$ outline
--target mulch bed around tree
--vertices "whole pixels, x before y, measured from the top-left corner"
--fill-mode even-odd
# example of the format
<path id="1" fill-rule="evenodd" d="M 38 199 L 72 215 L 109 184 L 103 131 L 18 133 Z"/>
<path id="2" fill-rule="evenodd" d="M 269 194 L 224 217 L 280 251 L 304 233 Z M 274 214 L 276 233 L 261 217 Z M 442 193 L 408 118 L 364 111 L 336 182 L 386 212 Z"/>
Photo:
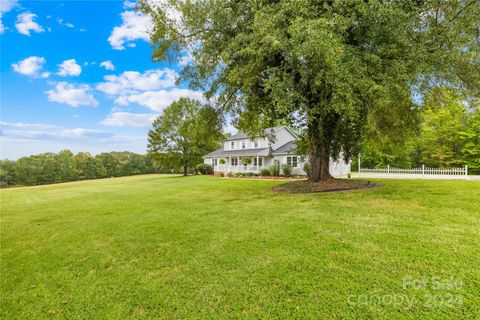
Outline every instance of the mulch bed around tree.
<path id="1" fill-rule="evenodd" d="M 275 192 L 286 193 L 307 193 L 326 192 L 341 191 L 363 189 L 371 188 L 377 186 L 377 184 L 373 182 L 364 180 L 335 179 L 334 179 L 318 182 L 311 182 L 307 180 L 289 182 L 275 186 L 271 189 Z"/>

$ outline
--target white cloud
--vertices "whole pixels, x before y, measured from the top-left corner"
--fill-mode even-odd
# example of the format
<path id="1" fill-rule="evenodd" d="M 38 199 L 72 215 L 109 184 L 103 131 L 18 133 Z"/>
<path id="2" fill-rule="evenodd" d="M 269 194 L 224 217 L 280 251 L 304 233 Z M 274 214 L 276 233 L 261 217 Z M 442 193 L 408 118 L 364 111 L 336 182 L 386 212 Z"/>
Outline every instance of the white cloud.
<path id="1" fill-rule="evenodd" d="M 113 48 L 117 50 L 125 50 L 125 44 L 130 45 L 135 40 L 139 39 L 149 42 L 149 37 L 148 32 L 151 28 L 152 24 L 151 18 L 140 13 L 132 11 L 126 11 L 121 13 L 122 21 L 122 25 L 114 27 L 108 39 L 108 41 Z"/>
<path id="2" fill-rule="evenodd" d="M 82 71 L 81 66 L 77 63 L 75 59 L 64 60 L 61 64 L 58 65 L 59 70 L 57 74 L 61 76 L 76 76 L 80 75 Z"/>
<path id="3" fill-rule="evenodd" d="M 44 57 L 32 56 L 16 63 L 12 64 L 12 67 L 15 72 L 31 77 L 41 77 L 45 78 L 49 76 L 49 72 L 41 72 L 46 61 Z"/>
<path id="4" fill-rule="evenodd" d="M 49 129 L 57 127 L 55 125 L 43 124 L 37 124 L 18 122 L 14 122 L 16 123 L 10 122 L 0 121 L 0 126 L 5 127 L 19 128 L 26 129 Z"/>
<path id="5" fill-rule="evenodd" d="M 83 105 L 88 106 L 97 106 L 99 103 L 93 96 L 90 92 L 90 87 L 87 85 L 76 85 L 70 84 L 66 82 L 60 82 L 56 84 L 54 89 L 46 91 L 49 101 L 67 104 L 71 106 L 76 107 Z"/>
<path id="6" fill-rule="evenodd" d="M 16 0 L 3 0 L 1 1 L 0 2 L 0 14 L 3 13 L 5 13 L 13 9 L 18 3 L 18 1 Z"/>
<path id="7" fill-rule="evenodd" d="M 30 31 L 33 31 L 39 33 L 44 32 L 44 29 L 37 23 L 33 20 L 37 17 L 37 15 L 29 12 L 26 12 L 22 13 L 17 16 L 17 20 L 15 25 L 18 32 L 27 36 L 30 36 Z"/>
<path id="8" fill-rule="evenodd" d="M 170 88 L 175 86 L 175 82 L 178 74 L 173 70 L 169 69 L 160 69 L 158 70 L 148 70 L 143 73 L 135 71 L 126 71 L 117 76 L 118 75 L 108 75 L 103 77 L 105 81 L 97 85 L 97 89 L 110 95 L 122 95 L 132 93 L 138 93 L 139 91 L 156 90 L 164 88 Z"/>
<path id="9" fill-rule="evenodd" d="M 114 135 L 105 131 L 92 129 L 78 128 L 63 128 L 54 126 L 55 129 L 41 130 L 42 129 L 34 130 L 11 130 L 7 129 L 2 131 L 2 137 L 14 138 L 29 139 L 37 140 L 52 139 L 75 139 L 98 138 L 106 138 L 111 137 Z"/>
<path id="10" fill-rule="evenodd" d="M 101 61 L 100 66 L 103 67 L 107 70 L 114 70 L 115 68 L 115 67 L 112 62 L 111 60 L 107 60 L 102 62 Z"/>
<path id="11" fill-rule="evenodd" d="M 124 127 L 122 126 L 133 127 L 151 127 L 152 123 L 157 116 L 156 114 L 137 114 L 126 112 L 113 112 L 104 120 L 100 123 L 106 126 L 117 126 Z"/>
<path id="12" fill-rule="evenodd" d="M 180 57 L 178 64 L 180 66 L 185 66 L 192 62 L 193 61 L 193 57 L 191 53 L 191 52 L 186 51 L 182 57 Z"/>
<path id="13" fill-rule="evenodd" d="M 129 1 L 127 0 L 123 2 L 123 7 L 126 9 L 131 9 L 135 8 L 136 4 L 136 1 Z"/>
<path id="14" fill-rule="evenodd" d="M 17 123 L 1 121 L 0 124 L 2 128 L 2 136 L 14 138 L 36 139 L 49 138 L 68 138 L 79 139 L 89 137 L 100 137 L 113 136 L 110 133 L 100 130 L 81 128 L 65 128 L 60 126 L 49 124 L 40 124 L 16 122 Z"/>
<path id="15" fill-rule="evenodd" d="M 184 89 L 176 88 L 176 79 L 178 75 L 174 70 L 168 69 L 159 69 L 157 70 L 148 70 L 143 73 L 135 71 L 126 71 L 118 75 L 110 75 L 104 76 L 104 82 L 100 83 L 96 86 L 97 90 L 101 91 L 115 97 L 115 104 L 119 106 L 127 106 L 134 103 L 148 108 L 154 111 L 160 112 L 167 106 L 181 97 L 186 97 L 203 100 L 202 93 Z"/>
<path id="16" fill-rule="evenodd" d="M 70 28 L 74 28 L 75 27 L 72 23 L 64 21 L 62 18 L 58 18 L 60 19 L 57 19 L 58 24 L 59 24 L 66 27 Z"/>
<path id="17" fill-rule="evenodd" d="M 80 28 L 79 31 L 80 32 L 85 32 L 88 30 L 84 28 Z"/>
<path id="18" fill-rule="evenodd" d="M 90 128 L 67 128 L 60 126 L 48 124 L 42 124 L 1 122 L 2 130 L 0 130 L 0 137 L 2 142 L 0 145 L 0 158 L 18 159 L 23 156 L 45 152 L 58 152 L 63 149 L 68 149 L 75 153 L 82 151 L 87 151 L 96 154 L 103 152 L 118 151 L 122 151 L 127 150 L 140 153 L 144 153 L 146 149 L 146 138 L 145 134 L 130 135 L 117 135 L 107 131 Z"/>
<path id="19" fill-rule="evenodd" d="M 136 103 L 142 106 L 148 107 L 150 109 L 154 111 L 160 112 L 169 105 L 176 100 L 182 97 L 201 100 L 203 101 L 202 93 L 193 91 L 186 89 L 180 89 L 177 88 L 169 90 L 148 91 L 137 94 L 125 95 L 118 97 L 115 101 L 115 103 L 122 106 L 126 106 L 132 103 Z"/>
<path id="20" fill-rule="evenodd" d="M 14 8 L 17 4 L 18 1 L 16 0 L 0 0 L 0 34 L 3 34 L 6 29 L 8 29 L 9 28 L 5 28 L 2 22 L 2 18 L 4 13 L 8 12 Z"/>

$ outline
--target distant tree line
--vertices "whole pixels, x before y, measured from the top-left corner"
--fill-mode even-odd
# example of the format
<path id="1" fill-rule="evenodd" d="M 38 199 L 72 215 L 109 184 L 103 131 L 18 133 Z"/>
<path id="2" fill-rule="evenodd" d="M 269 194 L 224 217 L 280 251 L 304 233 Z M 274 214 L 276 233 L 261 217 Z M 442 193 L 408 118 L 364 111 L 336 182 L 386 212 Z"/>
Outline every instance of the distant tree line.
<path id="1" fill-rule="evenodd" d="M 440 87 L 431 91 L 424 99 L 422 106 L 418 109 L 416 118 L 418 122 L 415 128 L 405 127 L 406 134 L 398 134 L 396 138 L 388 135 L 375 134 L 374 126 L 370 124 L 371 134 L 362 142 L 361 161 L 362 167 L 369 168 L 384 167 L 388 165 L 402 168 L 417 167 L 424 165 L 439 168 L 450 168 L 468 165 L 470 174 L 480 174 L 480 110 L 478 101 L 468 99 L 457 94 L 451 89 Z M 356 169 L 357 159 L 355 159 L 352 167 Z"/>
<path id="2" fill-rule="evenodd" d="M 0 186 L 5 187 L 17 185 L 23 185 L 27 186 L 36 185 L 111 177 L 115 177 L 154 173 L 178 172 L 178 168 L 167 168 L 162 166 L 149 155 L 145 155 L 128 152 L 115 152 L 103 153 L 93 156 L 87 152 L 81 152 L 74 154 L 69 150 L 63 150 L 58 153 L 45 153 L 23 157 L 15 161 L 7 160 L 0 160 Z"/>

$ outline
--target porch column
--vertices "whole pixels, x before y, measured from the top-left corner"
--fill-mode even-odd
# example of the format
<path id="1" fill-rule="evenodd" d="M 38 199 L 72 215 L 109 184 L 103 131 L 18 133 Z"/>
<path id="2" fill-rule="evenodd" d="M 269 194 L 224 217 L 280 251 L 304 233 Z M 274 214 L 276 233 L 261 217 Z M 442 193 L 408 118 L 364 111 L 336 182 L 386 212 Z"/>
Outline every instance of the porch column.
<path id="1" fill-rule="evenodd" d="M 240 171 L 240 158 L 241 157 L 237 156 L 237 171 Z"/>
<path id="2" fill-rule="evenodd" d="M 257 154 L 256 159 L 256 170 L 258 174 L 259 172 L 259 157 Z"/>

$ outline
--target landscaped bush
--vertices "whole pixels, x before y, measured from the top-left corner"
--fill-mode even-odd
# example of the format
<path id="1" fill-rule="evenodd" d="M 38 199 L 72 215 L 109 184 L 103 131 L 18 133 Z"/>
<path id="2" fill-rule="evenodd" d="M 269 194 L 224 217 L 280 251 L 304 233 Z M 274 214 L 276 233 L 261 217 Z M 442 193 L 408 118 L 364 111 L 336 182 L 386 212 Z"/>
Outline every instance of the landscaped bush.
<path id="1" fill-rule="evenodd" d="M 213 174 L 213 166 L 208 164 L 202 163 L 196 166 L 197 171 L 201 174 L 204 175 L 208 175 Z"/>
<path id="2" fill-rule="evenodd" d="M 219 176 L 222 177 L 226 176 L 225 175 L 224 172 L 219 172 Z"/>
<path id="3" fill-rule="evenodd" d="M 280 176 L 280 167 L 279 163 L 276 163 L 269 168 L 270 172 L 270 175 L 273 176 Z"/>
<path id="4" fill-rule="evenodd" d="M 282 167 L 282 171 L 283 175 L 288 177 L 291 176 L 292 170 L 292 169 L 291 165 L 287 164 L 283 164 Z"/>
<path id="5" fill-rule="evenodd" d="M 250 172 L 239 172 L 235 174 L 238 177 L 249 177 L 254 176 L 254 173 Z"/>
<path id="6" fill-rule="evenodd" d="M 262 168 L 260 171 L 260 175 L 263 176 L 270 176 L 270 170 L 267 168 Z"/>
<path id="7" fill-rule="evenodd" d="M 303 169 L 307 175 L 310 175 L 311 170 L 311 166 L 309 162 L 306 162 L 303 167 Z"/>
<path id="8" fill-rule="evenodd" d="M 220 159 L 219 162 L 219 164 L 224 165 L 226 163 L 225 160 L 226 159 Z"/>
<path id="9" fill-rule="evenodd" d="M 234 177 L 234 173 L 232 172 L 228 172 L 227 175 L 227 177 L 231 178 Z"/>

